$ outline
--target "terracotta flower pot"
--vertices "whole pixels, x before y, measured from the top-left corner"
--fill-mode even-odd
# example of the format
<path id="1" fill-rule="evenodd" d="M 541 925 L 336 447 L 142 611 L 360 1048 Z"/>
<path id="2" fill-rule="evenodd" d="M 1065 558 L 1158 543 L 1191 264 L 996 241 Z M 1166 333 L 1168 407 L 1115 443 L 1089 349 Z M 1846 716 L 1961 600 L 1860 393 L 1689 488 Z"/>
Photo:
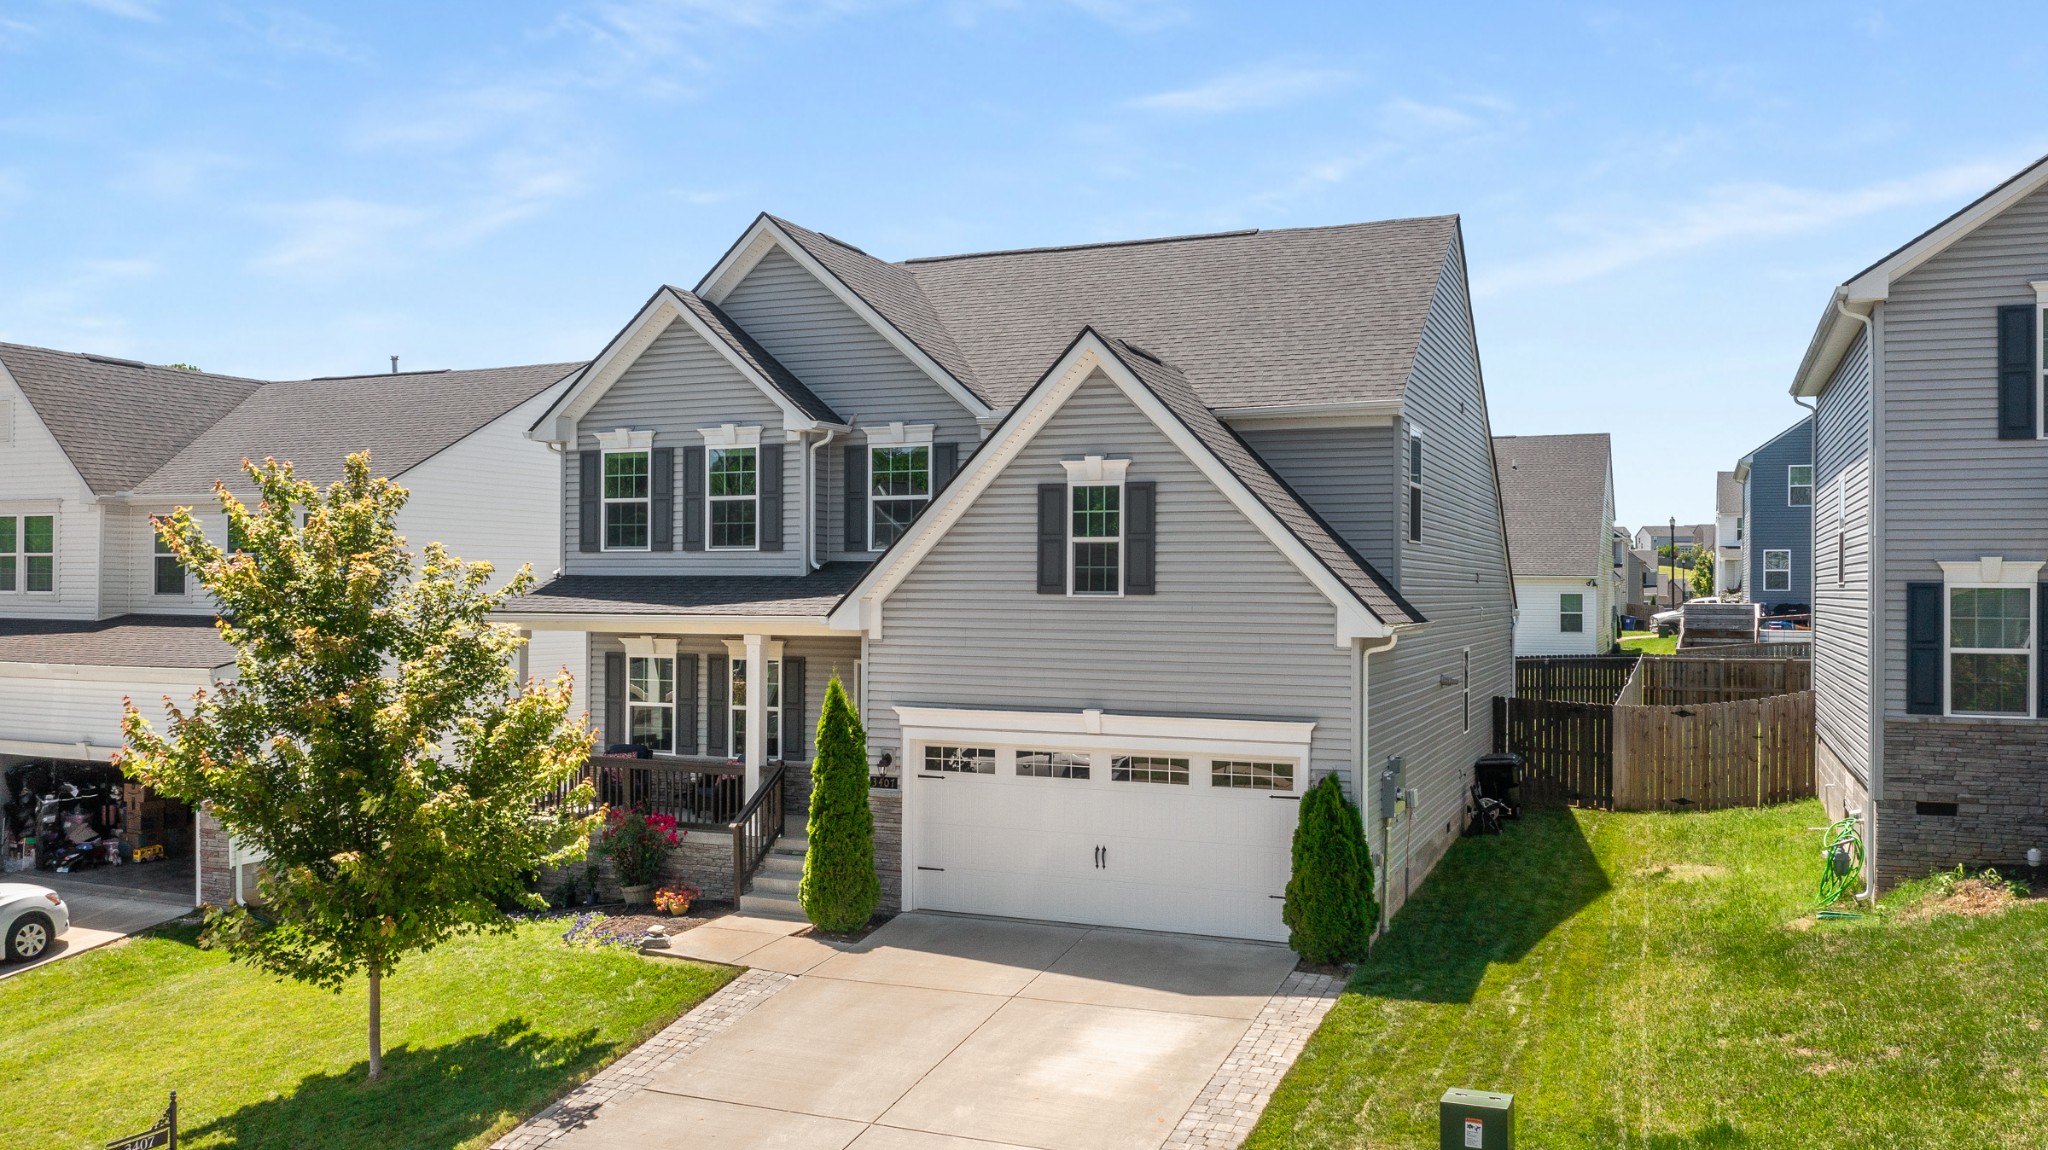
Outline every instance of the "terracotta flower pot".
<path id="1" fill-rule="evenodd" d="M 653 884 L 642 885 L 627 885 L 621 887 L 622 900 L 629 906 L 651 905 L 654 888 Z"/>

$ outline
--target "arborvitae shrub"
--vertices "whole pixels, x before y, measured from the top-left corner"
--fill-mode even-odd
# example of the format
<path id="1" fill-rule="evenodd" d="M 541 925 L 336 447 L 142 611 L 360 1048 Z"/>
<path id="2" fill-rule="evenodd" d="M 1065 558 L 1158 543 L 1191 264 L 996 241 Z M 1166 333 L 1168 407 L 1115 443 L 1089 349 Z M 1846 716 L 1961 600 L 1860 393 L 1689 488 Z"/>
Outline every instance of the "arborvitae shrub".
<path id="1" fill-rule="evenodd" d="M 808 850 L 798 898 L 808 919 L 821 930 L 851 933 L 865 927 L 879 905 L 880 887 L 875 863 L 872 813 L 868 803 L 868 770 L 865 730 L 837 675 L 832 676 L 821 709 L 812 768 L 812 790 L 807 825 Z"/>
<path id="2" fill-rule="evenodd" d="M 1363 959 L 1379 912 L 1373 894 L 1372 866 L 1360 810 L 1345 799 L 1335 776 L 1325 776 L 1304 794 L 1292 848 L 1292 873 L 1286 889 L 1283 920 L 1290 929 L 1289 945 L 1308 962 L 1327 965 Z"/>

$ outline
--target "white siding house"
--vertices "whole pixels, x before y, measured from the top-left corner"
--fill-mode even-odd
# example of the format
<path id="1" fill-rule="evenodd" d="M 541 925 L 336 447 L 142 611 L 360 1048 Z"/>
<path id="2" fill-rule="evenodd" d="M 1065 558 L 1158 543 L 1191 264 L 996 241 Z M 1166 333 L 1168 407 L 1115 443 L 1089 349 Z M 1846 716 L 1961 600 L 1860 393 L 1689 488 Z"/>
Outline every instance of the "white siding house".
<path id="1" fill-rule="evenodd" d="M 1513 649 L 1517 656 L 1606 654 L 1618 644 L 1620 617 L 1629 595 L 1614 553 L 1614 493 L 1609 436 L 1602 434 L 1495 437 L 1493 444 L 1505 512 L 1517 610 Z"/>

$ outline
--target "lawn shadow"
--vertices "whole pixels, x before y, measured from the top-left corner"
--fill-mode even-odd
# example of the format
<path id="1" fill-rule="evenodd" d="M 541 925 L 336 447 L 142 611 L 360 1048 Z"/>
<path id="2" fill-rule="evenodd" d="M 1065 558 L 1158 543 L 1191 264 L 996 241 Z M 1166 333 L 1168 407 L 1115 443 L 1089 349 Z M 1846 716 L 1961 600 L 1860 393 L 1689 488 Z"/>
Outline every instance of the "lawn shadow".
<path id="1" fill-rule="evenodd" d="M 1517 962 L 1554 929 L 1610 888 L 1607 878 L 1569 809 L 1531 808 L 1502 835 L 1460 838 L 1397 915 L 1389 929 L 1354 975 L 1350 989 L 1376 997 L 1442 1003 L 1470 1002 L 1491 964 Z"/>
<path id="2" fill-rule="evenodd" d="M 254 1103 L 185 1132 L 194 1142 L 253 1150 L 309 1147 L 438 1150 L 458 1146 L 492 1128 L 506 1110 L 523 1114 L 535 1111 L 594 1066 L 612 1048 L 591 1029 L 558 1038 L 537 1033 L 523 1018 L 513 1018 L 489 1032 L 431 1048 L 397 1047 L 384 1052 L 384 1081 L 367 1083 L 367 1059 L 339 1073 L 314 1074 L 300 1080 L 291 1094 Z M 187 1088 L 190 1095 L 204 1095 L 202 1083 Z"/>

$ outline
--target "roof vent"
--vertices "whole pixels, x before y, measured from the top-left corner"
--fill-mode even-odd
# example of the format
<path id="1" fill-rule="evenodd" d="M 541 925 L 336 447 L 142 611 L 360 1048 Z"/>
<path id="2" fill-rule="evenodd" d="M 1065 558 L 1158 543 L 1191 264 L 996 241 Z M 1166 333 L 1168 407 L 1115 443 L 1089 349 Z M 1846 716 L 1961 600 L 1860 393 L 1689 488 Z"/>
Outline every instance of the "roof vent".
<path id="1" fill-rule="evenodd" d="M 121 366 L 140 369 L 144 369 L 150 366 L 142 362 L 130 359 L 87 353 L 83 353 L 83 358 L 96 363 Z"/>

